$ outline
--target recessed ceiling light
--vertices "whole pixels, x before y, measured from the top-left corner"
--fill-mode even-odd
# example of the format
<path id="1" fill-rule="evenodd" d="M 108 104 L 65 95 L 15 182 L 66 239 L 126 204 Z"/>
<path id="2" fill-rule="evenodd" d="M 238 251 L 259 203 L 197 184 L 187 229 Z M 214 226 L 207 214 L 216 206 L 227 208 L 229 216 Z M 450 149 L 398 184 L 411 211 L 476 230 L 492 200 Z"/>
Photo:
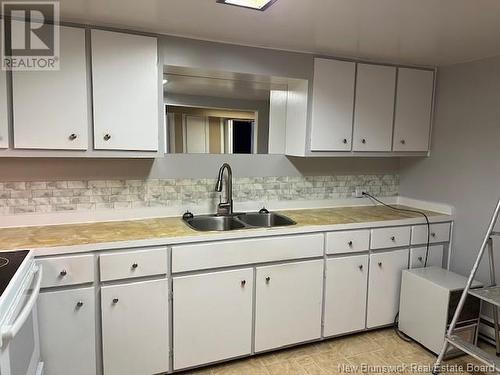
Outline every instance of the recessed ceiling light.
<path id="1" fill-rule="evenodd" d="M 263 11 L 270 7 L 271 5 L 277 1 L 278 0 L 217 0 L 218 3 L 237 6 L 251 9 Z"/>

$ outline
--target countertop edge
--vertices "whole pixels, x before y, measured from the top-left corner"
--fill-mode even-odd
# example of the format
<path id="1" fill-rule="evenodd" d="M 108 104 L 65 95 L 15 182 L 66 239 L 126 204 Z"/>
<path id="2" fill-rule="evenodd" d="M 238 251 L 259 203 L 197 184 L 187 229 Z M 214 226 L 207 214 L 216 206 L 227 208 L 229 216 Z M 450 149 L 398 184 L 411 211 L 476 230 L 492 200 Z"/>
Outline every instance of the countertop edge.
<path id="1" fill-rule="evenodd" d="M 40 257 L 70 254 L 87 253 L 92 252 L 114 250 L 123 250 L 154 246 L 172 246 L 190 243 L 207 242 L 229 240 L 236 240 L 249 238 L 301 234 L 315 233 L 344 230 L 398 226 L 404 226 L 420 224 L 425 224 L 425 218 L 407 218 L 403 219 L 359 222 L 343 224 L 315 225 L 258 229 L 246 229 L 224 232 L 211 232 L 189 236 L 156 237 L 147 239 L 118 241 L 62 246 L 40 247 L 33 248 L 35 257 Z M 454 221 L 454 215 L 441 214 L 429 217 L 430 223 L 449 222 Z"/>

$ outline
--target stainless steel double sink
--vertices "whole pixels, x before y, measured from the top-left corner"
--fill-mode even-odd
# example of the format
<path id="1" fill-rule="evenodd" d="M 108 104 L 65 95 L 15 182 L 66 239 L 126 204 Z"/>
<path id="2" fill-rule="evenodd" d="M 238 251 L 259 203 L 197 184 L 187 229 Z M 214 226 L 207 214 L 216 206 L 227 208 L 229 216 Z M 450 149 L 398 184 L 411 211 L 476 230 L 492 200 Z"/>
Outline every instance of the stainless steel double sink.
<path id="1" fill-rule="evenodd" d="M 250 213 L 235 213 L 231 215 L 200 215 L 196 216 L 190 215 L 184 215 L 183 220 L 190 227 L 198 231 L 226 231 L 249 228 L 267 228 L 294 225 L 297 223 L 289 218 L 280 214 L 269 212 L 262 213 L 260 212 L 252 212 Z"/>

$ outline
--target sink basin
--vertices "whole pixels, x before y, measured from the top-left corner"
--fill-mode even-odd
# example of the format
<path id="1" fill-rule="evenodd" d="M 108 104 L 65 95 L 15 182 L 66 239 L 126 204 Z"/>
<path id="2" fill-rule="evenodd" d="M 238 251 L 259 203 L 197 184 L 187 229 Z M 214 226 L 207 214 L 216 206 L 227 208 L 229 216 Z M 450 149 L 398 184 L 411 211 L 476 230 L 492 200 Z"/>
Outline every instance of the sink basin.
<path id="1" fill-rule="evenodd" d="M 255 227 L 269 227 L 284 226 L 293 225 L 297 223 L 286 216 L 274 213 L 245 213 L 247 214 L 238 215 L 238 219 L 244 223 L 250 226 Z"/>
<path id="2" fill-rule="evenodd" d="M 276 213 L 258 213 L 242 213 L 229 216 L 207 215 L 194 216 L 190 215 L 183 218 L 184 222 L 193 229 L 200 231 L 228 231 L 247 228 L 266 228 L 291 225 L 297 224 L 294 221 L 287 217 Z"/>
<path id="3" fill-rule="evenodd" d="M 231 216 L 202 215 L 200 216 L 195 216 L 184 220 L 190 227 L 196 230 L 201 231 L 226 231 L 245 228 L 245 224 L 244 224 L 235 218 L 237 217 Z"/>

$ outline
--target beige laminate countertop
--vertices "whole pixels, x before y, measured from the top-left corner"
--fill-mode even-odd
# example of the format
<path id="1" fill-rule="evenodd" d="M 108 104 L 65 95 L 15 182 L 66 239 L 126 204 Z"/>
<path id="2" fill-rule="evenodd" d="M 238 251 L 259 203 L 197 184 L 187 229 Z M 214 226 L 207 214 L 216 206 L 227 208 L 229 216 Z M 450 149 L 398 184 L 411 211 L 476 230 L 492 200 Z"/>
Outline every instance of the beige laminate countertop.
<path id="1" fill-rule="evenodd" d="M 221 232 L 200 232 L 189 228 L 178 216 L 152 219 L 105 222 L 27 227 L 5 228 L 0 229 L 1 249 L 6 250 L 25 248 L 30 249 L 93 244 L 151 239 L 205 236 Z M 296 221 L 296 225 L 287 228 L 313 226 L 365 223 L 418 218 L 422 216 L 414 213 L 396 211 L 382 206 L 357 206 L 353 207 L 346 207 L 279 211 Z M 426 211 L 429 217 L 438 216 L 444 216 L 441 213 Z M 243 229 L 238 231 L 252 231 L 258 229 Z M 412 208 L 403 206 L 399 208 Z"/>

